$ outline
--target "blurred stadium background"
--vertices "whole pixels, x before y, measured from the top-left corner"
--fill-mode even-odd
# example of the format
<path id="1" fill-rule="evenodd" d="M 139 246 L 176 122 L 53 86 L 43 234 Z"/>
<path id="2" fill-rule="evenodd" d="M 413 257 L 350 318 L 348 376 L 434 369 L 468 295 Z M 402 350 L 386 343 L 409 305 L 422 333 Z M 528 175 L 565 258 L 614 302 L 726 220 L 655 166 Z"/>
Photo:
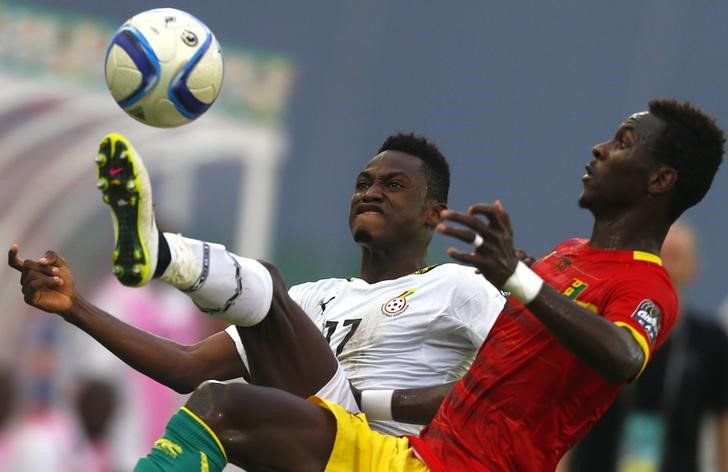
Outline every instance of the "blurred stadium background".
<path id="1" fill-rule="evenodd" d="M 724 52 L 728 3 L 715 1 L 653 0 L 642 2 L 440 2 L 400 0 L 278 2 L 172 1 L 156 6 L 146 1 L 25 0 L 0 2 L 0 241 L 4 249 L 19 241 L 22 255 L 37 257 L 50 247 L 62 253 L 74 269 L 80 290 L 105 307 L 162 334 L 194 339 L 218 327 L 191 313 L 189 304 L 167 292 L 158 306 L 141 301 L 150 313 L 161 312 L 162 321 L 134 320 L 133 296 L 109 283 L 112 228 L 96 189 L 93 159 L 100 138 L 113 130 L 127 135 L 145 158 L 154 179 L 156 203 L 164 229 L 223 243 L 243 255 L 268 258 L 280 266 L 290 283 L 357 273 L 358 251 L 347 232 L 346 213 L 355 175 L 389 133 L 415 131 L 433 139 L 450 159 L 453 174 L 450 205 L 461 210 L 473 202 L 501 199 L 512 217 L 518 246 L 537 256 L 565 237 L 590 233 L 590 216 L 575 206 L 592 145 L 608 139 L 621 120 L 657 96 L 690 100 L 714 115 L 728 129 L 728 65 Z M 200 17 L 216 34 L 225 54 L 226 75 L 221 98 L 204 117 L 181 128 L 168 131 L 146 127 L 125 116 L 107 93 L 103 79 L 103 58 L 110 34 L 129 16 L 154 6 L 176 7 Z M 56 319 L 25 309 L 13 270 L 0 270 L 0 302 L 4 308 L 0 328 L 0 362 L 27 373 L 19 381 L 27 397 L 46 405 L 67 402 L 83 376 L 98 376 L 127 384 L 128 368 L 100 353 Z M 686 215 L 701 233 L 702 273 L 687 298 L 708 316 L 715 316 L 728 289 L 724 271 L 728 258 L 723 246 L 728 231 L 726 173 L 723 169 L 705 201 Z M 430 262 L 444 261 L 448 241 L 436 237 Z"/>

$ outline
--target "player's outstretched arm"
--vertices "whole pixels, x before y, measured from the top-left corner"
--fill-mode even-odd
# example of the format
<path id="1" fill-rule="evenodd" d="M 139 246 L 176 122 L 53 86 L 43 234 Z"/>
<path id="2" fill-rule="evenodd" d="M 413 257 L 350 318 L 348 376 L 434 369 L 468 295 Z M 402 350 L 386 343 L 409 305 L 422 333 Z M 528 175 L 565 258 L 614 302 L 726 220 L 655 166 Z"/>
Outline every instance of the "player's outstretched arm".
<path id="1" fill-rule="evenodd" d="M 470 207 L 468 214 L 447 210 L 440 215 L 446 220 L 458 223 L 464 227 L 439 224 L 437 231 L 467 243 L 472 243 L 478 234 L 484 241 L 472 252 L 462 252 L 450 247 L 448 254 L 456 260 L 475 266 L 494 286 L 507 290 L 526 305 L 529 309 L 567 349 L 597 371 L 608 381 L 615 384 L 625 382 L 635 377 L 644 365 L 645 354 L 637 342 L 628 331 L 574 303 L 546 284 L 524 264 L 519 262 L 513 243 L 513 233 L 508 215 L 498 200 L 492 205 L 480 204 Z M 482 220 L 478 215 L 484 215 L 487 221 Z"/>
<path id="2" fill-rule="evenodd" d="M 397 421 L 407 423 L 421 425 L 427 424 L 433 419 L 443 400 L 448 395 L 455 383 L 451 382 L 446 384 L 428 387 L 409 389 L 385 390 L 367 390 L 361 391 L 352 386 L 352 391 L 361 409 L 367 416 L 371 420 Z"/>
<path id="3" fill-rule="evenodd" d="M 205 380 L 225 380 L 247 375 L 237 353 L 234 343 L 225 332 L 218 333 L 194 345 L 184 345 L 153 335 L 123 322 L 85 300 L 75 289 L 71 270 L 64 260 L 53 251 L 47 251 L 40 260 L 21 259 L 18 245 L 13 245 L 8 252 L 8 264 L 21 273 L 21 285 L 26 303 L 42 310 L 60 315 L 68 322 L 82 329 L 119 358 L 133 368 L 159 382 L 181 393 L 189 393 Z"/>

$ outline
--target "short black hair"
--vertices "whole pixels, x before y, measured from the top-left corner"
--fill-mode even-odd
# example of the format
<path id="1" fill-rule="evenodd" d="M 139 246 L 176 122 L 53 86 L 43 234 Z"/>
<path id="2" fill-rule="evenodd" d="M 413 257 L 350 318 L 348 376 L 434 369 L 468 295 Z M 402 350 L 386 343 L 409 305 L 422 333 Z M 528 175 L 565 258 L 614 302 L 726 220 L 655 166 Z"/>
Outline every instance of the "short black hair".
<path id="1" fill-rule="evenodd" d="M 668 213 L 675 219 L 687 209 L 701 201 L 711 186 L 714 177 L 723 159 L 725 139 L 725 133 L 716 123 L 714 118 L 688 102 L 679 102 L 673 99 L 654 99 L 649 102 L 649 112 L 664 121 L 666 126 L 659 135 L 652 146 L 653 155 L 656 160 L 672 167 L 677 171 L 677 179 L 674 193 Z"/>
<path id="2" fill-rule="evenodd" d="M 450 172 L 449 165 L 446 159 L 435 144 L 429 141 L 425 137 L 412 133 L 398 133 L 388 137 L 380 147 L 377 154 L 388 150 L 402 152 L 419 158 L 424 163 L 424 173 L 428 189 L 428 196 L 439 203 L 447 203 L 450 183 Z"/>

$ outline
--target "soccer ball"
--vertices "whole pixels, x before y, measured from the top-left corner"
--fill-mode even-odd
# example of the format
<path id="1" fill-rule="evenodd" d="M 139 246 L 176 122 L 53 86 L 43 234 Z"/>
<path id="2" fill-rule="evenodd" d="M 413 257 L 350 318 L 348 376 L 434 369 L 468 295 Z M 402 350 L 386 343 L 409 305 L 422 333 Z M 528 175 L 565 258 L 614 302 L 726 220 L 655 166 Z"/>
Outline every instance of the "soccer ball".
<path id="1" fill-rule="evenodd" d="M 173 8 L 162 8 L 142 12 L 127 20 L 115 33 L 108 47 L 105 62 L 105 75 L 107 84 L 112 96 L 122 109 L 138 121 L 156 127 L 173 127 L 182 125 L 199 117 L 211 106 L 220 92 L 223 76 L 223 55 L 217 40 L 204 23 L 188 13 Z"/>

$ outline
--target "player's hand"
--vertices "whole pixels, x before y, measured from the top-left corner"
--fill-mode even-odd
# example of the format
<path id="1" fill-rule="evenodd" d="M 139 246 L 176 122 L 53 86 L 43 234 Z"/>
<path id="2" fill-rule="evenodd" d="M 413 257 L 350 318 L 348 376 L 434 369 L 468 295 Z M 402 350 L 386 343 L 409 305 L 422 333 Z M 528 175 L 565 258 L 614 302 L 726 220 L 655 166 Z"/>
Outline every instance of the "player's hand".
<path id="1" fill-rule="evenodd" d="M 517 249 L 516 251 L 516 255 L 518 259 L 529 267 L 530 267 L 534 264 L 535 260 L 534 258 L 528 255 L 525 251 L 521 249 Z"/>
<path id="2" fill-rule="evenodd" d="M 469 252 L 463 252 L 451 247 L 447 252 L 453 258 L 461 262 L 475 266 L 495 287 L 502 288 L 506 281 L 515 271 L 519 258 L 513 245 L 513 233 L 509 217 L 500 202 L 496 200 L 495 204 L 477 204 L 470 207 L 467 213 L 462 213 L 451 210 L 444 210 L 441 214 L 444 220 L 458 223 L 459 227 L 442 222 L 436 227 L 439 232 L 470 244 L 475 240 L 476 234 L 483 238 L 483 244 Z M 484 215 L 485 220 L 479 216 Z"/>
<path id="3" fill-rule="evenodd" d="M 19 246 L 15 243 L 8 251 L 8 262 L 9 266 L 21 272 L 20 282 L 22 287 L 22 291 L 26 303 L 45 311 L 63 315 L 71 309 L 75 293 L 73 279 L 70 269 L 62 258 L 52 251 L 47 251 L 43 257 L 36 261 L 19 257 Z"/>

